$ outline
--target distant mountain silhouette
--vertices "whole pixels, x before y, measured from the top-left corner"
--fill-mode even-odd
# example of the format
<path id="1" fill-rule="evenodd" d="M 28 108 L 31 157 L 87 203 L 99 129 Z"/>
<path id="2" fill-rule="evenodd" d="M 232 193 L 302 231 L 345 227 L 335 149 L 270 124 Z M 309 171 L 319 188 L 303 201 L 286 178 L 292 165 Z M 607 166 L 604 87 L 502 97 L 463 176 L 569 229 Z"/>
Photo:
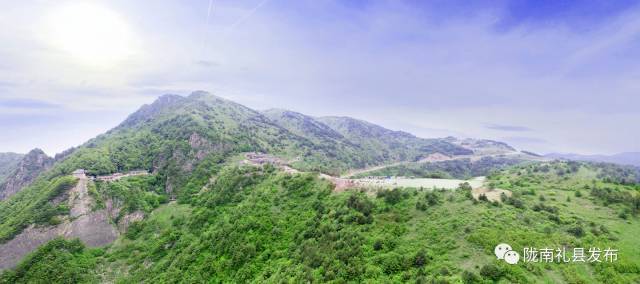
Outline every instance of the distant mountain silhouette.
<path id="1" fill-rule="evenodd" d="M 583 161 L 587 161 L 604 162 L 620 164 L 625 165 L 629 165 L 640 166 L 640 152 L 625 152 L 612 155 L 585 155 L 570 153 L 552 153 L 545 155 L 545 157 L 557 159 L 561 159 Z"/>

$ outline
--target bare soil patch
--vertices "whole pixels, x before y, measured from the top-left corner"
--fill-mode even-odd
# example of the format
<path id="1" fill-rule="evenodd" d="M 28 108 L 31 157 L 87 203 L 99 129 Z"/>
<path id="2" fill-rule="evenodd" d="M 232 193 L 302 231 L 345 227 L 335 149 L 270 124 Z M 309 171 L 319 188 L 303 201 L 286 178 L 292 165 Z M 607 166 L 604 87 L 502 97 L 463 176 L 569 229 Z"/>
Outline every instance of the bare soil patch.
<path id="1" fill-rule="evenodd" d="M 512 192 L 508 190 L 498 189 L 491 189 L 483 187 L 478 187 L 480 188 L 473 188 L 472 191 L 472 195 L 474 199 L 479 200 L 482 195 L 486 196 L 487 200 L 493 202 L 493 201 L 502 202 L 501 195 L 503 193 L 508 197 L 512 197 Z"/>

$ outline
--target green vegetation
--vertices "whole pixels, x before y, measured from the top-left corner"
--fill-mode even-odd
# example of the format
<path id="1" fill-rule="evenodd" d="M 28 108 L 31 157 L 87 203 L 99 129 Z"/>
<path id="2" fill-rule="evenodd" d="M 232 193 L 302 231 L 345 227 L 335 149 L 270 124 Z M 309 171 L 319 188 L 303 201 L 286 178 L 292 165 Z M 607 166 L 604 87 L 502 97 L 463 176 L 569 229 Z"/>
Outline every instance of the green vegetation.
<path id="1" fill-rule="evenodd" d="M 238 104 L 209 95 L 197 93 L 186 98 L 173 96 L 166 96 L 136 112 L 118 127 L 89 141 L 71 153 L 50 171 L 49 176 L 66 175 L 79 168 L 86 169 L 91 176 L 139 169 L 156 170 L 164 177 L 175 177 L 187 173 L 205 158 L 212 154 L 224 158 L 243 152 L 263 152 L 293 160 L 294 167 L 307 171 L 318 171 L 337 174 L 349 169 L 405 160 L 413 160 L 430 153 L 438 152 L 446 154 L 468 154 L 470 151 L 442 140 L 418 138 L 407 133 L 388 130 L 366 122 L 348 118 L 325 118 L 318 120 L 304 116 L 308 121 L 300 122 L 289 116 L 271 121 L 267 116 Z M 177 183 L 177 187 L 185 183 Z"/>
<path id="2" fill-rule="evenodd" d="M 516 167 L 493 174 L 489 180 L 495 187 L 512 190 L 513 196 L 502 203 L 476 202 L 470 196 L 470 188 L 464 184 L 457 191 L 443 190 L 396 189 L 381 191 L 374 197 L 358 192 L 332 193 L 330 184 L 309 174 L 287 175 L 271 167 L 212 167 L 189 180 L 194 188 L 181 202 L 161 205 L 144 220 L 135 224 L 102 254 L 79 253 L 71 259 L 80 263 L 97 263 L 80 275 L 88 282 L 95 280 L 120 283 L 143 282 L 163 283 L 182 282 L 351 282 L 490 283 L 494 282 L 629 283 L 640 281 L 640 252 L 636 244 L 640 220 L 631 211 L 626 219 L 619 218 L 618 212 L 631 206 L 624 202 L 606 203 L 606 196 L 576 193 L 590 191 L 593 186 L 638 197 L 640 186 L 606 182 L 598 178 L 601 168 L 588 164 L 580 164 L 575 168 L 565 163 L 546 163 Z M 526 264 L 510 265 L 495 259 L 492 248 L 504 241 L 522 253 L 523 247 L 608 247 L 620 249 L 619 260 L 613 263 Z M 129 187 L 153 188 L 153 178 L 126 181 Z M 141 198 L 137 196 L 118 195 L 122 198 Z M 5 279 L 17 271 L 5 272 Z M 30 266 L 24 263 L 20 267 L 24 270 Z"/>
<path id="3" fill-rule="evenodd" d="M 100 249 L 87 250 L 80 240 L 66 240 L 59 238 L 53 240 L 42 246 L 26 257 L 14 270 L 8 271 L 0 275 L 0 283 L 14 284 L 21 283 L 84 283 L 97 282 L 97 277 L 90 273 L 95 267 L 97 257 L 104 252 Z"/>
<path id="4" fill-rule="evenodd" d="M 76 185 L 78 179 L 68 176 L 53 178 L 50 182 L 43 179 L 38 180 L 27 190 L 23 190 L 9 199 L 0 203 L 0 242 L 9 240 L 19 233 L 30 224 L 46 225 L 57 224 L 59 221 L 58 216 L 67 214 L 69 209 L 67 205 L 59 202 L 54 202 L 54 198 L 67 191 Z"/>
<path id="5" fill-rule="evenodd" d="M 104 199 L 110 199 L 121 207 L 120 214 L 115 221 L 119 220 L 123 215 L 139 210 L 145 212 L 150 212 L 161 204 L 168 202 L 168 198 L 156 175 L 151 175 L 147 176 L 134 176 L 125 178 L 115 182 L 97 182 L 97 190 L 94 194 L 97 208 L 104 207 Z M 91 187 L 88 192 L 92 192 Z"/>
<path id="6" fill-rule="evenodd" d="M 602 164 L 563 162 L 526 164 L 490 157 L 474 162 L 460 160 L 426 164 L 411 163 L 379 170 L 374 175 L 465 178 L 488 174 L 488 187 L 510 190 L 513 196 L 502 195 L 502 202 L 472 199 L 470 184 L 462 184 L 458 190 L 433 190 L 418 188 L 396 188 L 369 195 L 360 191 L 333 192 L 331 183 L 317 177 L 317 171 L 336 174 L 346 170 L 399 161 L 415 161 L 427 153 L 466 154 L 470 151 L 442 140 L 426 140 L 350 118 L 313 118 L 286 113 L 275 119 L 229 101 L 197 93 L 187 98 L 167 96 L 141 109 L 116 128 L 65 154 L 30 186 L 0 203 L 0 242 L 6 242 L 32 223 L 40 226 L 55 225 L 68 216 L 66 194 L 78 181 L 68 175 L 75 169 L 85 168 L 91 176 L 147 169 L 152 175 L 125 178 L 115 182 L 88 182 L 88 192 L 98 210 L 110 204 L 120 209 L 120 217 L 138 210 L 145 213 L 145 219 L 131 223 L 115 242 L 103 249 L 86 249 L 77 241 L 53 240 L 24 259 L 17 267 L 0 275 L 3 283 L 59 282 L 164 283 L 324 282 L 345 283 L 495 283 L 627 283 L 640 282 L 640 250 L 637 239 L 640 234 L 640 175 L 636 169 Z M 614 263 L 525 264 L 509 265 L 492 255 L 496 243 L 509 243 L 520 253 L 524 247 L 550 248 L 599 247 L 620 249 L 619 260 Z M 241 155 L 248 151 L 264 152 L 290 161 L 295 168 L 311 173 L 287 174 L 269 165 L 260 167 L 240 166 Z"/>
<path id="7" fill-rule="evenodd" d="M 71 174 L 75 169 L 86 169 L 89 175 L 102 175 L 135 170 L 147 170 L 155 173 L 156 178 L 153 185 L 155 193 L 166 192 L 169 198 L 188 199 L 191 193 L 198 191 L 204 184 L 194 181 L 191 175 L 201 176 L 213 167 L 241 153 L 251 151 L 269 153 L 292 161 L 293 166 L 304 171 L 323 172 L 338 174 L 350 168 L 358 168 L 403 159 L 415 159 L 418 155 L 431 153 L 435 151 L 446 153 L 466 150 L 444 141 L 420 139 L 405 133 L 391 131 L 365 122 L 350 120 L 348 127 L 337 125 L 335 131 L 345 133 L 338 144 L 315 132 L 289 130 L 275 123 L 262 114 L 238 104 L 213 96 L 201 93 L 195 93 L 187 98 L 176 96 L 164 96 L 151 105 L 145 106 L 131 116 L 119 126 L 102 135 L 90 140 L 80 147 L 70 151 L 57 161 L 50 170 L 40 175 L 39 181 L 26 188 L 8 200 L 0 202 L 0 212 L 13 212 L 13 208 L 19 208 L 18 218 L 12 214 L 0 216 L 0 228 L 11 227 L 7 230 L 0 230 L 0 244 L 18 233 L 29 223 L 30 217 L 39 214 L 31 204 L 39 202 L 39 193 L 57 178 Z M 126 189 L 118 191 L 120 195 L 128 194 Z M 387 134 L 394 134 L 389 138 L 380 138 Z M 373 131 L 371 135 L 365 135 L 367 131 Z M 95 206 L 100 207 L 100 199 Z M 164 202 L 160 196 L 158 202 Z"/>
<path id="8" fill-rule="evenodd" d="M 354 177 L 359 178 L 370 176 L 401 176 L 423 178 L 443 178 L 466 179 L 478 176 L 484 176 L 489 174 L 494 171 L 518 164 L 528 163 L 522 160 L 505 158 L 484 157 L 475 162 L 468 159 L 461 159 L 437 162 L 423 163 L 413 162 L 415 163 L 407 163 L 383 168 L 378 170 L 362 173 Z"/>

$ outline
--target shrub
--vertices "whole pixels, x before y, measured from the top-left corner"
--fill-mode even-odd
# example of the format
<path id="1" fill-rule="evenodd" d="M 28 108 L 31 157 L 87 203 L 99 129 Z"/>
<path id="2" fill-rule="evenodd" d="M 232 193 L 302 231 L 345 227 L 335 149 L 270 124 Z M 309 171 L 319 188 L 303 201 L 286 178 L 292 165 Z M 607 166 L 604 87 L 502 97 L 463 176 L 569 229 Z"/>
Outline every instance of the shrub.
<path id="1" fill-rule="evenodd" d="M 495 281 L 499 280 L 503 275 L 504 274 L 502 270 L 497 266 L 493 264 L 485 264 L 480 270 L 480 274 L 483 278 L 488 279 Z"/>
<path id="2" fill-rule="evenodd" d="M 351 194 L 353 195 L 350 195 L 347 201 L 347 206 L 361 213 L 366 216 L 369 216 L 375 206 L 367 197 L 363 196 L 359 196 L 355 194 Z"/>
<path id="3" fill-rule="evenodd" d="M 428 259 L 428 257 L 423 249 L 421 249 L 421 250 L 417 252 L 414 258 L 413 265 L 415 267 L 422 267 L 427 263 Z"/>
<path id="4" fill-rule="evenodd" d="M 376 251 L 382 250 L 383 248 L 383 241 L 381 240 L 376 240 L 373 245 L 373 249 Z"/>
<path id="5" fill-rule="evenodd" d="M 512 197 L 507 197 L 505 201 L 506 204 L 511 205 L 517 208 L 524 208 L 524 203 L 519 199 Z"/>
<path id="6" fill-rule="evenodd" d="M 569 233 L 579 238 L 584 236 L 585 233 L 583 228 L 581 226 L 577 225 L 567 230 Z"/>
<path id="7" fill-rule="evenodd" d="M 620 218 L 625 220 L 628 219 L 628 215 L 626 211 L 627 210 L 622 210 L 624 211 L 621 211 L 618 215 Z"/>
<path id="8" fill-rule="evenodd" d="M 461 183 L 458 188 L 459 190 L 468 191 L 472 190 L 472 189 L 471 185 L 467 182 L 463 182 L 465 183 Z"/>
<path id="9" fill-rule="evenodd" d="M 440 201 L 438 195 L 435 191 L 430 191 L 426 193 L 425 198 L 428 205 L 431 206 L 437 205 Z"/>
<path id="10" fill-rule="evenodd" d="M 538 203 L 532 207 L 532 210 L 537 211 L 545 211 L 553 214 L 557 214 L 559 210 L 557 207 L 553 206 L 548 206 L 542 203 Z"/>
<path id="11" fill-rule="evenodd" d="M 401 255 L 396 253 L 391 253 L 386 255 L 385 255 L 382 260 L 382 264 L 384 272 L 387 274 L 392 274 L 397 273 L 403 271 L 407 268 L 406 266 L 408 263 L 405 258 Z"/>
<path id="12" fill-rule="evenodd" d="M 468 284 L 479 283 L 480 281 L 479 276 L 474 273 L 466 270 L 462 272 L 462 279 L 463 283 Z"/>
<path id="13" fill-rule="evenodd" d="M 402 190 L 398 188 L 395 188 L 391 190 L 382 190 L 377 193 L 377 197 L 380 198 L 384 198 L 385 202 L 392 205 L 397 203 L 401 201 L 406 195 L 406 193 L 402 191 Z"/>

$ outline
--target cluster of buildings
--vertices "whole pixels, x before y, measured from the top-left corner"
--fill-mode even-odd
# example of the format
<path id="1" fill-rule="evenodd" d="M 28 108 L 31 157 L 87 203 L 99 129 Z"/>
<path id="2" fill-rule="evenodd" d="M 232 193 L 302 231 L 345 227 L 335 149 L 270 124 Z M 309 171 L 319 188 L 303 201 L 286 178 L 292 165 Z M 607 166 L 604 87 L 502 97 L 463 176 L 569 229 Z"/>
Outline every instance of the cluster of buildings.
<path id="1" fill-rule="evenodd" d="M 115 173 L 110 175 L 96 176 L 92 176 L 88 179 L 108 182 L 116 181 L 120 179 L 125 177 L 134 176 L 149 175 L 149 172 L 144 170 L 137 170 L 135 171 L 131 171 L 127 173 Z M 72 173 L 73 176 L 77 178 L 86 178 L 87 176 L 87 171 L 83 169 L 78 169 L 73 172 Z"/>
<path id="2" fill-rule="evenodd" d="M 279 158 L 267 154 L 261 153 L 251 152 L 246 154 L 245 155 L 246 160 L 250 163 L 258 165 L 271 164 L 277 166 L 286 166 L 287 164 L 286 162 Z"/>

